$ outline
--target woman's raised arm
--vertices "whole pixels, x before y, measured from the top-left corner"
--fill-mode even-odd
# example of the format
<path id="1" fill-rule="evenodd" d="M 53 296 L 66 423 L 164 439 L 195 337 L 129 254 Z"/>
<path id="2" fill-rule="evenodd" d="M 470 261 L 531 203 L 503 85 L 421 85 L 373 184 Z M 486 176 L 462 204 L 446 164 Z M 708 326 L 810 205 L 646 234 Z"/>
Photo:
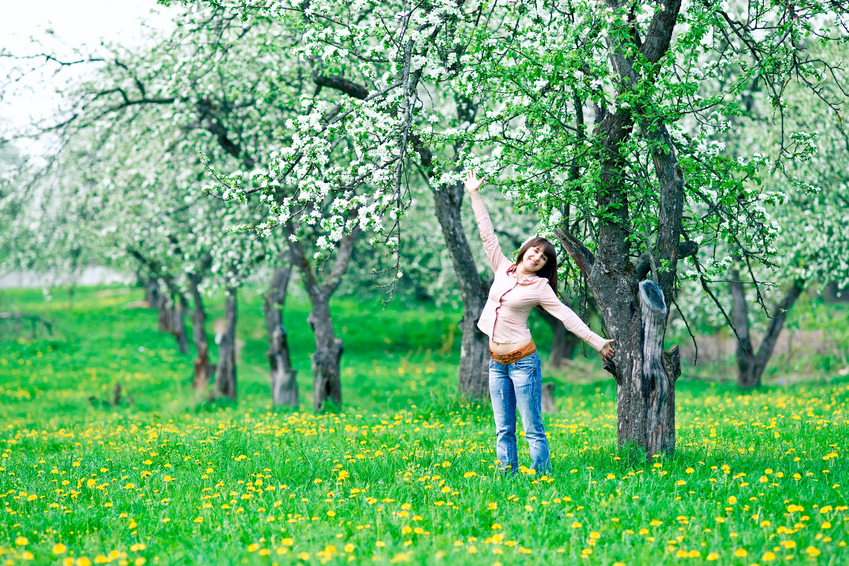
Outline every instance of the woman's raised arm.
<path id="1" fill-rule="evenodd" d="M 503 253 L 499 245 L 489 216 L 479 191 L 485 180 L 484 178 L 478 179 L 474 170 L 467 172 L 464 184 L 467 192 L 469 193 L 472 206 L 478 226 L 481 239 L 483 243 L 486 254 L 490 261 L 492 267 L 496 272 L 501 262 L 510 262 Z"/>

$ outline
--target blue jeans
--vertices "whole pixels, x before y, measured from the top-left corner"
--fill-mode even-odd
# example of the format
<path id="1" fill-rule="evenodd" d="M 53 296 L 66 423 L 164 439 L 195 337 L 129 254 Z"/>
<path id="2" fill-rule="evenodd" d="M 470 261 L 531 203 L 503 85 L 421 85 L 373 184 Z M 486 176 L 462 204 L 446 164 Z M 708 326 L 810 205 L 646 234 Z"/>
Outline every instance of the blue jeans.
<path id="1" fill-rule="evenodd" d="M 504 365 L 491 359 L 489 367 L 489 386 L 496 428 L 496 455 L 504 472 L 515 474 L 518 469 L 518 462 L 516 432 L 516 412 L 517 406 L 521 416 L 526 439 L 529 445 L 532 465 L 538 474 L 551 474 L 549 447 L 541 417 L 541 363 L 538 353 L 534 353 L 508 365 Z"/>

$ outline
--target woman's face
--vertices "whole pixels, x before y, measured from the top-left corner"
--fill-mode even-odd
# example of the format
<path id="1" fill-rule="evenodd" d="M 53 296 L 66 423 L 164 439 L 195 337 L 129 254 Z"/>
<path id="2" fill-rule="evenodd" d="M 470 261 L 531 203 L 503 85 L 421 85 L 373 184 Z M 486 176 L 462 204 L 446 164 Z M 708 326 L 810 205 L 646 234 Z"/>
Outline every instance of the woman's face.
<path id="1" fill-rule="evenodd" d="M 524 254 L 522 262 L 525 270 L 532 273 L 537 271 L 545 265 L 548 259 L 543 253 L 543 246 L 531 247 Z"/>

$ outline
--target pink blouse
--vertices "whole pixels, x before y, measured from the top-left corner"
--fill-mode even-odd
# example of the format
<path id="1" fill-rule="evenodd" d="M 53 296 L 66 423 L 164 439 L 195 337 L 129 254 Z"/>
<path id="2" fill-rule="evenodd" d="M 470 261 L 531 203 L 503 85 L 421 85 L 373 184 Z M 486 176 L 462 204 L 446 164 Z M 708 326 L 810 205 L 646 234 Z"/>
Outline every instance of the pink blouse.
<path id="1" fill-rule="evenodd" d="M 495 273 L 494 281 L 489 291 L 488 298 L 477 324 L 478 328 L 492 340 L 499 343 L 518 343 L 532 338 L 526 323 L 531 309 L 539 305 L 562 322 L 567 329 L 589 344 L 597 351 L 602 350 L 606 340 L 595 333 L 570 309 L 559 300 L 546 279 L 533 274 L 526 275 L 520 283 L 515 274 L 515 266 L 503 253 L 497 241 L 490 218 L 479 194 L 473 194 L 471 200 L 484 248 Z"/>

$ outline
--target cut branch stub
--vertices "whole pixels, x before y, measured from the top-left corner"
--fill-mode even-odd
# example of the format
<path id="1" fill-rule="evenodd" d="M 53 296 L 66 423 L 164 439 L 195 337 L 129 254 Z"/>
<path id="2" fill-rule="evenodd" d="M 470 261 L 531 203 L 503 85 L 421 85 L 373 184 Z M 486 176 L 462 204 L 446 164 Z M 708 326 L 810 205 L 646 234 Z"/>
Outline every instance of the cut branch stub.
<path id="1" fill-rule="evenodd" d="M 657 378 L 661 375 L 665 376 L 662 360 L 666 318 L 667 310 L 659 284 L 649 280 L 639 283 L 639 288 L 643 333 L 643 392 L 646 397 L 652 389 L 659 386 L 653 382 L 662 381 Z"/>
<path id="2" fill-rule="evenodd" d="M 648 399 L 647 410 L 647 428 L 648 454 L 656 454 L 664 449 L 664 437 L 668 428 L 669 421 L 667 407 L 670 385 L 664 365 L 664 357 L 663 344 L 665 331 L 667 310 L 660 285 L 647 279 L 639 284 L 639 293 L 641 308 L 643 343 L 642 386 L 643 395 Z"/>

